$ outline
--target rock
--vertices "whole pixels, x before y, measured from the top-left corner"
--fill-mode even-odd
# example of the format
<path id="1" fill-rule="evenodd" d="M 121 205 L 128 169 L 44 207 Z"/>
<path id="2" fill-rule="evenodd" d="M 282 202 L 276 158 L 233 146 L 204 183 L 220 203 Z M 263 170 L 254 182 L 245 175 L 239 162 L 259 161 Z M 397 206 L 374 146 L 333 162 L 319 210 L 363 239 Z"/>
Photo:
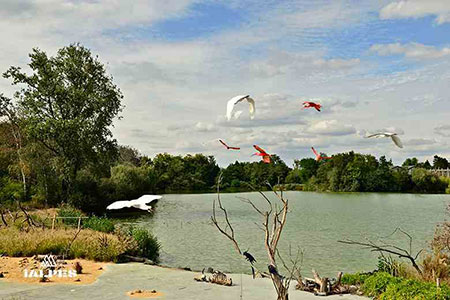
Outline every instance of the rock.
<path id="1" fill-rule="evenodd" d="M 103 270 L 103 268 L 101 267 L 99 267 L 98 270 Z"/>
<path id="2" fill-rule="evenodd" d="M 214 273 L 214 269 L 212 267 L 208 267 L 206 270 L 207 273 Z"/>
<path id="3" fill-rule="evenodd" d="M 182 270 L 188 271 L 192 271 L 191 268 L 187 267 L 185 267 L 181 269 L 184 269 Z"/>
<path id="4" fill-rule="evenodd" d="M 356 294 L 358 291 L 358 287 L 354 285 L 350 285 L 348 289 L 349 293 L 354 294 Z"/>
<path id="5" fill-rule="evenodd" d="M 4 278 L 4 276 L 3 272 L 0 272 L 0 278 Z"/>
<path id="6" fill-rule="evenodd" d="M 154 290 L 149 291 L 152 293 L 157 293 L 157 291 L 153 289 Z"/>
<path id="7" fill-rule="evenodd" d="M 73 281 L 77 282 L 80 282 L 81 280 L 82 279 L 78 278 Z"/>

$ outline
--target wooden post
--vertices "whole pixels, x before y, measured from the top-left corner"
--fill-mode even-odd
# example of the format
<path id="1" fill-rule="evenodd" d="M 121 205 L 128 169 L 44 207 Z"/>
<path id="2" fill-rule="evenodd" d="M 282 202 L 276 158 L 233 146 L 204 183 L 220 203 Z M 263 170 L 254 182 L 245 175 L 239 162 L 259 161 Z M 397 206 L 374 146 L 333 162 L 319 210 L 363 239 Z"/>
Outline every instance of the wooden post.
<path id="1" fill-rule="evenodd" d="M 79 217 L 78 222 L 78 230 L 80 230 L 81 222 L 81 217 Z"/>
<path id="2" fill-rule="evenodd" d="M 440 278 L 436 278 L 436 284 L 437 288 L 440 288 Z"/>
<path id="3" fill-rule="evenodd" d="M 55 227 L 56 215 L 55 213 L 52 220 L 52 231 L 53 231 Z"/>

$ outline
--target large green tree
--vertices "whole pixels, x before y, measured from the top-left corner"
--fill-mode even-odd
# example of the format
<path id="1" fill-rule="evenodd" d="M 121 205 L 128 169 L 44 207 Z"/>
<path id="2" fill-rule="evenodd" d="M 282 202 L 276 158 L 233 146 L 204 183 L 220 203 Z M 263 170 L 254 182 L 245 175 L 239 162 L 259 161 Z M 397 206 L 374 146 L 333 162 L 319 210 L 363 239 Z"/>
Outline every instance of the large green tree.
<path id="1" fill-rule="evenodd" d="M 110 129 L 114 119 L 122 109 L 121 101 L 123 96 L 120 90 L 113 82 L 112 77 L 107 74 L 105 67 L 88 49 L 79 44 L 73 44 L 59 50 L 55 56 L 48 56 L 45 52 L 35 48 L 29 55 L 31 62 L 28 64 L 32 72 L 23 72 L 20 67 L 11 66 L 2 76 L 12 80 L 12 84 L 21 87 L 15 94 L 15 98 L 25 134 L 32 141 L 38 143 L 51 153 L 55 160 L 65 193 L 69 192 L 79 170 L 94 165 L 100 170 L 102 165 L 108 166 L 112 158 L 117 155 L 116 141 L 112 137 Z"/>

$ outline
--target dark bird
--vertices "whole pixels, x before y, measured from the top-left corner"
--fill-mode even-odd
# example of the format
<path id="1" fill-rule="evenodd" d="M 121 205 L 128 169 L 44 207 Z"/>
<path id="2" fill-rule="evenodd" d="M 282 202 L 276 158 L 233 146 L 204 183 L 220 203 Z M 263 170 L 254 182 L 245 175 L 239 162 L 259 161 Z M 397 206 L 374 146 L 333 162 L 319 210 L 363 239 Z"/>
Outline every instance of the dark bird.
<path id="1" fill-rule="evenodd" d="M 256 263 L 256 259 L 247 251 L 244 251 L 243 254 L 245 256 L 246 260 L 248 260 L 252 265 L 255 261 Z"/>
<path id="2" fill-rule="evenodd" d="M 271 265 L 268 265 L 268 267 L 269 273 L 279 277 L 282 277 L 278 272 L 275 266 Z"/>
<path id="3" fill-rule="evenodd" d="M 228 146 L 223 140 L 219 139 L 219 142 L 227 148 L 227 150 L 240 150 L 240 147 L 236 147 Z"/>

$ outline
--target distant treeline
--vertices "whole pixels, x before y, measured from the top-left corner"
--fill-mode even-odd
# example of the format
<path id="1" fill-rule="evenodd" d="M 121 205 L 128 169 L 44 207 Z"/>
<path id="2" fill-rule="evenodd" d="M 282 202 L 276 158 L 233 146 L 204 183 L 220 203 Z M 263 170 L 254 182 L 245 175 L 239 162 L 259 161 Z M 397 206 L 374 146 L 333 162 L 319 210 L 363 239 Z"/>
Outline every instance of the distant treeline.
<path id="1" fill-rule="evenodd" d="M 197 192 L 214 191 L 220 169 L 213 157 L 200 154 L 180 156 L 160 154 L 153 158 L 141 155 L 133 148 L 118 145 L 110 130 L 114 120 L 121 112 L 123 95 L 107 73 L 104 65 L 83 46 L 75 44 L 59 50 L 56 56 L 50 57 L 43 51 L 34 48 L 30 56 L 30 72 L 23 72 L 20 68 L 12 66 L 2 76 L 18 86 L 13 100 L 0 93 L 0 210 L 19 201 L 39 206 L 56 206 L 62 203 L 69 203 L 87 212 L 103 212 L 107 204 L 120 199 L 132 199 L 146 193 Z M 259 162 L 236 162 L 223 169 L 222 191 L 249 190 L 249 184 L 258 189 L 265 189 L 269 184 L 301 184 L 306 190 L 333 191 L 347 191 L 444 192 L 448 184 L 425 169 L 448 167 L 448 160 L 436 156 L 432 165 L 428 162 L 420 163 L 414 158 L 405 161 L 405 168 L 393 168 L 392 162 L 382 157 L 378 160 L 372 156 L 350 152 L 334 155 L 331 160 L 318 162 L 310 158 L 296 160 L 293 168 L 288 167 L 277 155 L 273 155 L 271 164 Z M 418 167 L 411 171 L 408 166 Z"/>

